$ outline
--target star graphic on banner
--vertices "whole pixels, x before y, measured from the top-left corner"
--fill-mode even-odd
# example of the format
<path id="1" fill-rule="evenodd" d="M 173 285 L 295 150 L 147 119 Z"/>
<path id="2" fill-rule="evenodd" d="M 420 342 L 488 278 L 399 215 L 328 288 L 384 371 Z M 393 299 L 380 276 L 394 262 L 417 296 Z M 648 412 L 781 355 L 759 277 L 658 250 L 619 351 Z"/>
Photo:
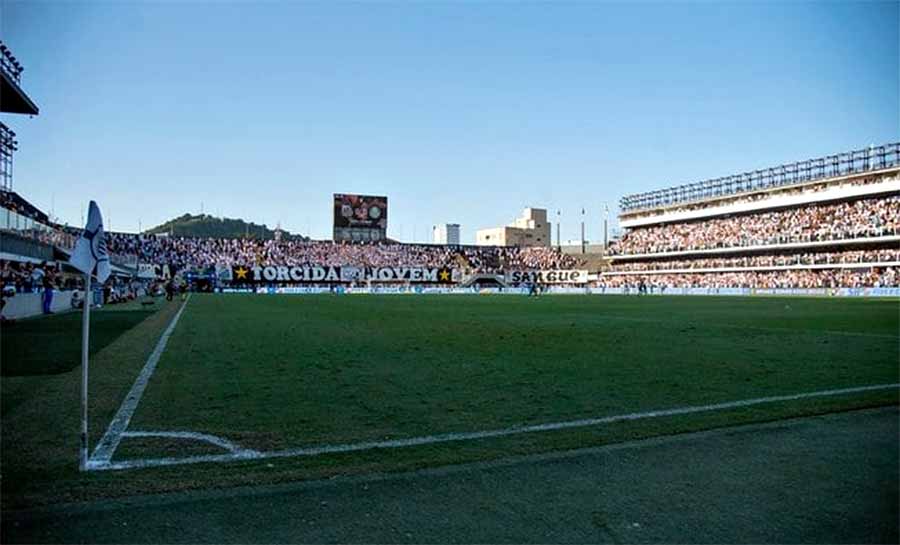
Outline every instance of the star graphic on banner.
<path id="1" fill-rule="evenodd" d="M 445 282 L 449 282 L 450 280 L 450 276 L 451 276 L 449 271 L 445 269 L 444 269 L 440 271 L 439 272 L 439 277 L 440 281 Z"/>
<path id="2" fill-rule="evenodd" d="M 247 279 L 247 273 L 249 272 L 248 269 L 244 268 L 243 266 L 239 266 L 239 267 L 235 269 L 235 274 L 237 279 Z"/>

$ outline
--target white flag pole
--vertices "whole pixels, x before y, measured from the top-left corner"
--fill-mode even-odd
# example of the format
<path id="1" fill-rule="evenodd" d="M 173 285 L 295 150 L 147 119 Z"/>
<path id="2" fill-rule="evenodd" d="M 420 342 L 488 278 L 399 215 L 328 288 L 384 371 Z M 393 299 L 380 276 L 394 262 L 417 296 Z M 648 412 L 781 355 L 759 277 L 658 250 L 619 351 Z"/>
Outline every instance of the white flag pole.
<path id="1" fill-rule="evenodd" d="M 81 438 L 80 467 L 81 471 L 87 470 L 88 456 L 88 373 L 89 336 L 91 296 L 91 274 L 89 272 L 85 274 L 85 287 L 83 309 L 82 354 L 81 360 L 82 368 L 81 416 L 82 420 L 81 425 Z"/>
<path id="2" fill-rule="evenodd" d="M 85 291 L 83 314 L 82 347 L 81 437 L 80 460 L 80 468 L 83 472 L 89 468 L 88 442 L 88 415 L 89 339 L 91 292 L 91 274 L 96 268 L 98 281 L 102 285 L 110 275 L 110 267 L 109 258 L 104 236 L 102 217 L 98 206 L 94 201 L 90 201 L 87 223 L 81 237 L 77 242 L 69 259 L 70 265 L 84 273 L 85 277 L 84 285 Z"/>

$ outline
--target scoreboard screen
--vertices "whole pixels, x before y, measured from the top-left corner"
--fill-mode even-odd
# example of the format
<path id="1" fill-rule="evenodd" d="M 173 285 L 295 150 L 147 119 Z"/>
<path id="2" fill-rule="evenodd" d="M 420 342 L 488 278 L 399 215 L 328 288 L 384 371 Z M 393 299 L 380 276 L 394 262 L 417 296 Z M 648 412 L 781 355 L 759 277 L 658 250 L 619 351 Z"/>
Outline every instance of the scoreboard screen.
<path id="1" fill-rule="evenodd" d="M 364 228 L 386 230 L 387 224 L 387 197 L 349 194 L 334 194 L 334 228 Z"/>

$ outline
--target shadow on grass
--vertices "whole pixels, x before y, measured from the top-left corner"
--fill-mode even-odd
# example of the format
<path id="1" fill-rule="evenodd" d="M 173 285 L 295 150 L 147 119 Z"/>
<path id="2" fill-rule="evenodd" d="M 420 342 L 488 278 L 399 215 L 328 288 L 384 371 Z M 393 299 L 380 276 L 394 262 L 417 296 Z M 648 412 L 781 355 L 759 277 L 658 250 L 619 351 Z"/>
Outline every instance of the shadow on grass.
<path id="1" fill-rule="evenodd" d="M 45 375 L 54 375 L 68 372 L 80 365 L 82 312 L 74 312 L 38 319 L 24 320 L 11 324 L 4 324 L 0 330 L 0 375 L 7 377 Z M 141 322 L 155 311 L 105 311 L 93 312 L 91 318 L 90 353 L 94 354 L 111 343 L 122 334 Z"/>

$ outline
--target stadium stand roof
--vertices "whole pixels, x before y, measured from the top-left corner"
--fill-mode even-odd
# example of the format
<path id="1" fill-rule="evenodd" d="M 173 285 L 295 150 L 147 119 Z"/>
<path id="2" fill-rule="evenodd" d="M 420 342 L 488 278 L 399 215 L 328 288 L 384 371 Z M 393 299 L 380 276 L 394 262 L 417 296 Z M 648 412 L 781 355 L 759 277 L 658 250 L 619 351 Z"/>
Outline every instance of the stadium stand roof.
<path id="1" fill-rule="evenodd" d="M 0 42 L 0 98 L 0 112 L 7 113 L 36 115 L 40 112 L 37 106 L 21 88 L 21 74 L 24 69 L 6 46 Z"/>
<path id="2" fill-rule="evenodd" d="M 620 209 L 624 214 L 644 209 L 656 208 L 720 197 L 750 191 L 771 189 L 851 174 L 873 172 L 900 165 L 900 143 L 892 143 L 884 145 L 782 165 L 775 167 L 648 192 L 624 196 L 620 201 Z"/>

